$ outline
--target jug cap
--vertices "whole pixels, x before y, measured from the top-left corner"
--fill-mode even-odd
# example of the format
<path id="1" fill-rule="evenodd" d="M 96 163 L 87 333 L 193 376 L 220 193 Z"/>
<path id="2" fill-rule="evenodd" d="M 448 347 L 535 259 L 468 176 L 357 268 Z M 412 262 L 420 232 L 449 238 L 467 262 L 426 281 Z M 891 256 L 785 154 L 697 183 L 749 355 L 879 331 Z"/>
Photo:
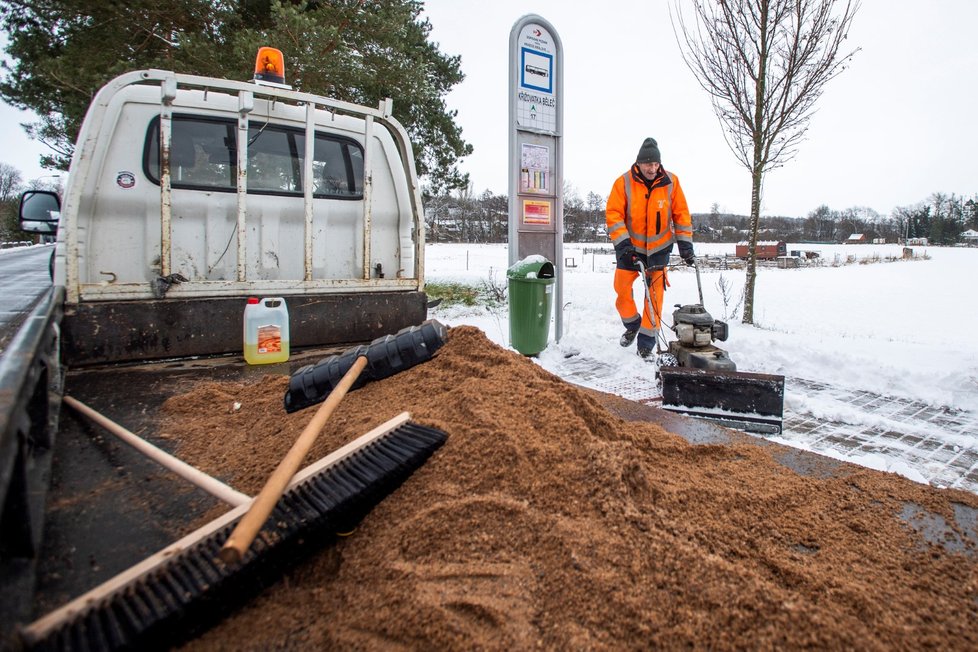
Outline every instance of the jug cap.
<path id="1" fill-rule="evenodd" d="M 259 303 L 259 299 L 256 297 L 249 297 L 247 301 L 248 304 L 250 305 Z"/>

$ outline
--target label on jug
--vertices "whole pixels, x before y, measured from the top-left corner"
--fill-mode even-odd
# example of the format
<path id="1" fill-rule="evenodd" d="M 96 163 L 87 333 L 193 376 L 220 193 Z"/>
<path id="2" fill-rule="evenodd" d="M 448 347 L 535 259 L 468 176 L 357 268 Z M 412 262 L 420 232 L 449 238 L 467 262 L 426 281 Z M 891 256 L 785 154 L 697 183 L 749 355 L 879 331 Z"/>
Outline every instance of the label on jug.
<path id="1" fill-rule="evenodd" d="M 277 325 L 263 325 L 258 328 L 258 338 L 257 351 L 260 354 L 273 353 L 278 353 L 282 351 L 282 340 L 281 327 Z"/>

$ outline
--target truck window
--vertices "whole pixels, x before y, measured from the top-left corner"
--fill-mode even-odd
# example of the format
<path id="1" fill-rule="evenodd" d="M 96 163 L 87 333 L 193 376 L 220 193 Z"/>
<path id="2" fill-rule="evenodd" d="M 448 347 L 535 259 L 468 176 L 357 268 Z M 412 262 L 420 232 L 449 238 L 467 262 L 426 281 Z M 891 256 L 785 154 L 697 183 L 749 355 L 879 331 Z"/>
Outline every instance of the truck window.
<path id="1" fill-rule="evenodd" d="M 237 170 L 236 123 L 230 120 L 176 115 L 172 122 L 171 145 L 171 184 L 174 189 L 235 191 Z M 301 195 L 305 144 L 303 131 L 270 124 L 253 123 L 249 128 L 248 159 L 248 191 L 258 194 Z M 358 142 L 338 136 L 316 133 L 313 166 L 314 196 L 322 198 L 362 199 L 363 177 L 363 152 Z M 144 172 L 151 181 L 159 185 L 159 117 L 149 124 L 144 151 Z"/>
<path id="2" fill-rule="evenodd" d="M 348 148 L 344 142 L 316 137 L 313 166 L 313 177 L 315 182 L 314 193 L 327 195 L 358 196 L 362 191 L 363 163 L 362 151 L 358 148 Z M 300 165 L 304 164 L 305 153 L 303 140 L 298 145 Z"/>
<path id="3" fill-rule="evenodd" d="M 248 156 L 248 190 L 280 191 L 287 193 L 301 192 L 301 167 L 294 169 L 298 161 L 295 152 L 295 144 L 291 133 L 282 130 L 251 125 L 249 129 Z"/>

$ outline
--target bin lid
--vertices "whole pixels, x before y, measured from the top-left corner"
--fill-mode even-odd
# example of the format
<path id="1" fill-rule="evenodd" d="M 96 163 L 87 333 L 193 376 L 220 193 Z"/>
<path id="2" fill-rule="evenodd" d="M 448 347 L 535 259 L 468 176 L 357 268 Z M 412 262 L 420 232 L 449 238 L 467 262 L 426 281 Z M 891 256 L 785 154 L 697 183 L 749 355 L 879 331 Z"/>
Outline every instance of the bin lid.
<path id="1" fill-rule="evenodd" d="M 511 279 L 550 279 L 554 278 L 554 265 L 542 255 L 531 255 L 513 264 L 507 271 L 507 277 Z"/>

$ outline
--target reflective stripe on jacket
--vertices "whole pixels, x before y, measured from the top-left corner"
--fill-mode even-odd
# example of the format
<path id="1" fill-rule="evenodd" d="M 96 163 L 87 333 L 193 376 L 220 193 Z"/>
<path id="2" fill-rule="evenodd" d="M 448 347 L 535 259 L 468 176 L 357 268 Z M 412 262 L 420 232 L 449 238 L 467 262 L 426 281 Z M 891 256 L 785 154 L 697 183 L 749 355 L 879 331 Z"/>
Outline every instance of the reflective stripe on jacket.
<path id="1" fill-rule="evenodd" d="M 606 208 L 606 221 L 609 238 L 616 245 L 630 239 L 638 254 L 652 255 L 669 247 L 676 241 L 692 242 L 692 230 L 691 217 L 677 176 L 661 168 L 658 174 L 649 187 L 642 181 L 634 167 L 617 179 L 611 191 Z"/>

